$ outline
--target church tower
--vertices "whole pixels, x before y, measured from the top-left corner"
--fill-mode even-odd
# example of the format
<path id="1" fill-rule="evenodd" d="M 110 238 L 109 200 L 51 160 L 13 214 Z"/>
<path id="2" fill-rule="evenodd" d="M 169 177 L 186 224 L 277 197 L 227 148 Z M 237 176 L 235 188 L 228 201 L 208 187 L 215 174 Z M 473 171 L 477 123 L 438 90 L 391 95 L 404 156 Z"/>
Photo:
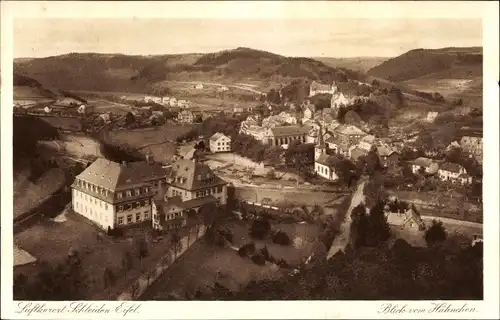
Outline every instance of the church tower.
<path id="1" fill-rule="evenodd" d="M 322 154 L 326 154 L 326 145 L 323 140 L 323 132 L 322 127 L 319 123 L 319 130 L 318 134 L 317 143 L 315 147 L 315 158 L 314 156 L 315 162 Z"/>

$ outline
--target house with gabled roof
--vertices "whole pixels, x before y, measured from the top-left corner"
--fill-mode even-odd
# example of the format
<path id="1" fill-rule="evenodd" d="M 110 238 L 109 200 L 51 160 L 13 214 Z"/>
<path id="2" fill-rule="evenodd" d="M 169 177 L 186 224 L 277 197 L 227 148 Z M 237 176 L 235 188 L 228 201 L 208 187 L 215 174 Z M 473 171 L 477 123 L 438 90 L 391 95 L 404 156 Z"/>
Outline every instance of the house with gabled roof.
<path id="1" fill-rule="evenodd" d="M 226 204 L 227 200 L 227 182 L 222 179 L 213 172 L 208 165 L 200 162 L 195 158 L 190 160 L 186 159 L 179 159 L 172 165 L 166 179 L 168 187 L 167 193 L 167 197 L 171 197 L 180 196 L 184 202 L 185 201 L 196 199 L 211 195 L 221 204 Z"/>
<path id="2" fill-rule="evenodd" d="M 218 132 L 213 135 L 209 138 L 209 145 L 210 151 L 214 153 L 221 152 L 227 152 L 231 151 L 231 137 L 227 136 L 222 133 Z"/>
<path id="3" fill-rule="evenodd" d="M 413 204 L 410 208 L 403 213 L 397 212 L 392 212 L 386 211 L 385 214 L 387 221 L 389 225 L 394 226 L 401 229 L 416 231 L 425 231 L 425 224 L 422 219 L 419 213 Z"/>
<path id="4" fill-rule="evenodd" d="M 327 146 L 323 140 L 322 133 L 321 135 L 321 131 L 318 136 L 318 142 L 315 148 L 315 157 L 314 170 L 316 174 L 322 177 L 331 181 L 334 181 L 338 179 L 338 176 L 335 170 L 335 164 L 338 160 L 338 157 L 326 154 Z"/>
<path id="5" fill-rule="evenodd" d="M 463 150 L 473 155 L 478 162 L 482 164 L 483 150 L 483 141 L 482 137 L 464 136 L 463 136 L 460 141 L 460 145 Z"/>
<path id="6" fill-rule="evenodd" d="M 418 159 L 413 160 L 411 167 L 412 171 L 415 175 L 421 171 L 423 171 L 428 174 L 434 174 L 439 171 L 439 166 L 436 162 L 431 159 L 423 157 L 416 158 Z"/>
<path id="7" fill-rule="evenodd" d="M 157 230 L 169 230 L 181 228 L 186 225 L 188 214 L 191 210 L 197 214 L 200 208 L 206 205 L 217 205 L 217 199 L 210 195 L 203 197 L 185 201 L 179 196 L 169 198 L 157 199 L 153 200 L 152 209 L 152 227 Z"/>
<path id="8" fill-rule="evenodd" d="M 389 168 L 393 168 L 398 164 L 399 160 L 399 154 L 394 148 L 389 146 L 385 144 L 380 144 L 376 146 L 378 155 L 381 163 L 383 167 Z"/>
<path id="9" fill-rule="evenodd" d="M 439 178 L 443 181 L 458 182 L 464 184 L 468 184 L 472 183 L 472 177 L 469 175 L 464 167 L 458 164 L 449 162 L 446 162 L 439 167 L 438 174 Z"/>

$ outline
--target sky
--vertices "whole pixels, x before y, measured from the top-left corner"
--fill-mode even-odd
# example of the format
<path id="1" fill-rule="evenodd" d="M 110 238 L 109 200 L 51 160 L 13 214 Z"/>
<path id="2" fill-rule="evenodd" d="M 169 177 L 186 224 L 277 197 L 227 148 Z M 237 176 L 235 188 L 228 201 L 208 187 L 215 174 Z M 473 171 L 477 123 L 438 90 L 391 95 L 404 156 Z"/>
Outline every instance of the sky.
<path id="1" fill-rule="evenodd" d="M 306 20 L 284 19 L 250 20 L 151 19 L 14 19 L 14 57 L 44 57 L 76 52 L 115 53 L 135 55 L 147 55 L 189 53 L 205 53 L 240 47 L 247 47 L 289 56 L 316 57 L 393 57 L 416 48 L 430 48 L 482 46 L 482 29 L 481 20 L 453 19 L 310 19 Z"/>

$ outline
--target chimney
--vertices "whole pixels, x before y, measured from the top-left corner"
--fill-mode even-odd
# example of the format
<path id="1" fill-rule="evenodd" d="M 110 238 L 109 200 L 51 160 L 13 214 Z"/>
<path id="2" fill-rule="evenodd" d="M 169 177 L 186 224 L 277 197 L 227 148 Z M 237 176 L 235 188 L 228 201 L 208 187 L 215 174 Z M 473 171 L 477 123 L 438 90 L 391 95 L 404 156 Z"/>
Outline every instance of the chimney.
<path id="1" fill-rule="evenodd" d="M 122 161 L 122 166 L 125 167 L 127 166 L 127 162 L 126 161 Z"/>

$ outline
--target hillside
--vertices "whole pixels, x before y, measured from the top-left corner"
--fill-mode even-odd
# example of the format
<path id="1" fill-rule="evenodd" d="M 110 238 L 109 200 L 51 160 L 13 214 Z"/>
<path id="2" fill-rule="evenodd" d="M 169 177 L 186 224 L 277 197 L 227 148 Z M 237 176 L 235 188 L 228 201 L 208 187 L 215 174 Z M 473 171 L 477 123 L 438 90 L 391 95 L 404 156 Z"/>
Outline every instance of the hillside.
<path id="1" fill-rule="evenodd" d="M 373 68 L 390 59 L 391 58 L 385 57 L 364 57 L 342 58 L 320 57 L 314 57 L 314 59 L 320 61 L 329 66 L 335 68 L 342 68 L 349 69 L 360 72 L 364 73 Z"/>
<path id="2" fill-rule="evenodd" d="M 268 52 L 245 48 L 238 48 L 209 54 L 194 54 L 147 56 L 132 56 L 113 54 L 75 53 L 52 57 L 15 61 L 14 68 L 16 73 L 35 78 L 46 86 L 69 90 L 81 90 L 135 92 L 147 92 L 169 80 L 184 81 L 200 81 L 207 80 L 225 83 L 247 80 L 255 80 L 267 85 L 271 82 L 289 81 L 293 79 L 302 78 L 313 80 L 331 81 L 338 77 L 347 77 L 355 79 L 360 77 L 359 73 L 340 68 L 334 68 L 312 58 L 290 58 Z"/>
<path id="3" fill-rule="evenodd" d="M 13 96 L 14 100 L 42 100 L 46 99 L 51 100 L 56 98 L 57 94 L 48 89 L 43 87 L 40 82 L 32 78 L 21 75 L 14 72 L 13 79 L 13 90 L 14 88 Z"/>
<path id="4" fill-rule="evenodd" d="M 368 71 L 368 75 L 386 79 L 390 81 L 398 82 L 425 77 L 430 80 L 451 79 L 468 79 L 472 77 L 477 77 L 482 75 L 482 47 L 471 47 L 469 48 L 454 48 L 432 49 L 416 49 L 386 61 Z"/>

